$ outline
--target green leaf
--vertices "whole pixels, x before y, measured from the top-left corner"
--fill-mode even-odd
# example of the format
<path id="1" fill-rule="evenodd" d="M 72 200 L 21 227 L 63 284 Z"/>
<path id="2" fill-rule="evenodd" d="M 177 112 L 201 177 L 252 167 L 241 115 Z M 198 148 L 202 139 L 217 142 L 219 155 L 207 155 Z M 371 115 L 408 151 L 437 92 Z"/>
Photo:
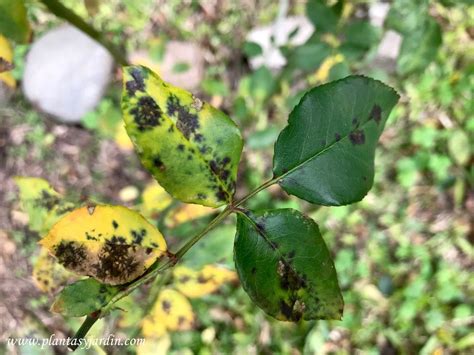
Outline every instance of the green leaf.
<path id="1" fill-rule="evenodd" d="M 301 319 L 341 319 L 343 310 L 343 300 L 339 288 L 336 273 L 333 262 L 316 223 L 296 210 L 288 209 L 254 212 L 238 213 L 237 230 L 234 248 L 234 258 L 237 270 L 243 287 L 255 303 L 268 314 L 280 320 L 297 321 Z"/>
<path id="2" fill-rule="evenodd" d="M 127 132 L 134 143 L 143 165 L 172 196 L 184 202 L 200 204 L 215 207 L 231 202 L 234 193 L 237 170 L 243 144 L 239 129 L 227 115 L 208 104 L 196 98 L 190 93 L 165 82 L 148 68 L 141 66 L 124 67 L 124 87 L 122 99 L 122 109 Z"/>
<path id="3" fill-rule="evenodd" d="M 471 154 L 472 147 L 469 141 L 469 137 L 464 131 L 460 130 L 456 130 L 450 137 L 448 142 L 448 146 L 450 154 L 455 161 L 459 165 L 465 165 L 469 161 Z"/>
<path id="4" fill-rule="evenodd" d="M 318 68 L 324 60 L 326 58 L 331 54 L 331 49 L 329 45 L 320 41 L 319 43 L 315 43 L 305 44 L 301 46 L 297 47 L 292 51 L 288 60 L 288 65 L 302 70 L 308 71 L 312 71 Z"/>
<path id="5" fill-rule="evenodd" d="M 12 40 L 23 44 L 29 40 L 31 31 L 27 17 L 26 9 L 23 0 L 0 0 L 0 33 Z"/>
<path id="6" fill-rule="evenodd" d="M 101 309 L 104 306 L 121 290 L 117 287 L 102 284 L 92 278 L 87 279 L 78 281 L 67 286 L 59 293 L 51 307 L 51 311 L 61 314 L 65 316 L 78 317 L 84 316 Z"/>
<path id="7" fill-rule="evenodd" d="M 323 0 L 308 0 L 306 8 L 306 12 L 307 16 L 310 20 L 315 26 L 318 33 L 335 32 L 339 19 L 340 14 L 338 10 L 339 7 L 337 3 L 334 7 L 327 6 Z M 338 2 L 342 4 L 342 1 Z"/>
<path id="8" fill-rule="evenodd" d="M 324 205 L 345 205 L 361 200 L 371 188 L 374 175 L 374 157 L 376 145 L 391 110 L 398 100 L 399 96 L 393 89 L 379 81 L 361 76 L 351 76 L 344 79 L 316 87 L 309 91 L 291 113 L 288 121 L 288 125 L 281 133 L 275 145 L 274 164 L 274 176 L 285 191 L 313 203 Z"/>
<path id="9" fill-rule="evenodd" d="M 413 31 L 404 37 L 397 62 L 397 71 L 402 75 L 406 75 L 416 71 L 424 71 L 429 63 L 435 59 L 439 48 L 442 42 L 442 33 L 439 24 L 433 19 L 429 18 L 426 22 L 426 25 Z"/>
<path id="10" fill-rule="evenodd" d="M 254 57 L 263 53 L 261 46 L 257 43 L 253 42 L 245 42 L 243 47 L 243 51 L 246 56 L 249 57 Z"/>
<path id="11" fill-rule="evenodd" d="M 386 19 L 384 24 L 386 28 L 392 29 L 404 35 L 410 35 L 415 30 L 423 26 L 428 15 L 429 1 L 427 0 L 396 0 L 392 5 Z"/>

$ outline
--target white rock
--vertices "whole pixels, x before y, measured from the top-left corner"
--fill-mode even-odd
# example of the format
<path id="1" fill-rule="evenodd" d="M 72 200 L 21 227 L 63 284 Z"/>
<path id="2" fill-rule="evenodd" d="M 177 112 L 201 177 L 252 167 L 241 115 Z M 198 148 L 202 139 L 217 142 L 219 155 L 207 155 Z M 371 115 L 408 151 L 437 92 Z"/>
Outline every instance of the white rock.
<path id="1" fill-rule="evenodd" d="M 69 26 L 62 26 L 51 30 L 34 42 L 27 56 L 23 80 L 23 91 L 30 102 L 43 112 L 50 114 L 65 122 L 79 122 L 83 115 L 92 110 L 99 102 L 111 77 L 113 65 L 113 58 L 101 45 L 73 27 Z"/>
<path id="2" fill-rule="evenodd" d="M 395 59 L 397 58 L 399 54 L 402 41 L 402 37 L 396 32 L 388 29 L 385 33 L 378 47 L 377 56 L 386 58 Z"/>
<path id="3" fill-rule="evenodd" d="M 370 5 L 369 12 L 370 23 L 375 26 L 378 27 L 382 27 L 386 17 L 390 8 L 390 4 L 388 3 L 374 3 Z"/>
<path id="4" fill-rule="evenodd" d="M 286 63 L 286 59 L 282 54 L 278 47 L 288 44 L 296 46 L 303 44 L 310 38 L 314 31 L 314 25 L 304 16 L 297 16 L 280 19 L 271 25 L 256 28 L 250 31 L 246 37 L 246 41 L 257 43 L 262 49 L 262 54 L 250 59 L 250 66 L 254 69 L 264 65 L 272 69 L 281 69 Z M 298 28 L 299 28 L 297 33 L 290 40 L 289 35 Z M 272 43 L 272 36 L 274 40 Z"/>

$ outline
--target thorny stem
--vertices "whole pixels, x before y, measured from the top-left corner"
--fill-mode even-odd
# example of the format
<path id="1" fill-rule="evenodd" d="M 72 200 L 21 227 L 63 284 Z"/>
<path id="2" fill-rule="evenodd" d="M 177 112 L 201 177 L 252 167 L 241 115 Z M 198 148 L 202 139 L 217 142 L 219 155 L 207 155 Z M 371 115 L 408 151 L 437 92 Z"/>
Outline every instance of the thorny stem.
<path id="1" fill-rule="evenodd" d="M 110 312 L 116 302 L 128 295 L 137 288 L 147 282 L 155 278 L 164 271 L 174 267 L 190 249 L 212 229 L 233 212 L 238 210 L 238 207 L 261 191 L 276 183 L 278 179 L 277 177 L 267 181 L 242 198 L 230 204 L 223 210 L 198 234 L 185 243 L 176 253 L 173 258 L 167 259 L 165 263 L 159 265 L 160 259 L 150 267 L 149 271 L 128 285 L 122 290 L 117 293 L 109 302 L 109 303 L 100 310 L 89 316 L 87 316 L 84 322 L 72 339 L 83 339 L 97 319 L 104 316 Z M 70 347 L 73 351 L 76 348 Z"/>
<path id="2" fill-rule="evenodd" d="M 54 15 L 65 20 L 86 34 L 94 40 L 102 44 L 114 58 L 116 62 L 123 66 L 130 65 L 123 53 L 123 51 L 107 39 L 104 35 L 82 19 L 81 17 L 63 5 L 57 0 L 40 0 Z"/>

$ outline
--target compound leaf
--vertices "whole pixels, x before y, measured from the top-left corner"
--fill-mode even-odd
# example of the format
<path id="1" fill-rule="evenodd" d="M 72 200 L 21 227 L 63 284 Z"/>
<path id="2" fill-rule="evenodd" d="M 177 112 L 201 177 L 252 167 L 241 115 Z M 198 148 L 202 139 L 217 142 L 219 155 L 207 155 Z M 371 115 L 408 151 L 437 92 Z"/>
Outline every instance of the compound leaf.
<path id="1" fill-rule="evenodd" d="M 379 81 L 361 76 L 351 76 L 344 79 L 319 86 L 306 93 L 290 115 L 287 127 L 281 132 L 275 145 L 273 172 L 279 183 L 285 191 L 313 203 L 324 205 L 345 205 L 361 200 L 372 187 L 374 174 L 374 157 L 376 145 L 391 110 L 398 100 L 399 96 L 394 90 Z"/>
<path id="2" fill-rule="evenodd" d="M 268 314 L 280 320 L 294 321 L 316 319 L 340 319 L 343 311 L 343 300 L 339 289 L 335 267 L 316 223 L 296 210 L 288 209 L 255 212 L 239 213 L 237 224 L 237 232 L 234 247 L 234 258 L 237 270 L 243 287 L 255 303 Z"/>
<path id="3" fill-rule="evenodd" d="M 104 283 L 114 285 L 126 283 L 143 274 L 148 267 L 166 252 L 167 248 L 165 240 L 159 231 L 138 213 L 121 206 L 98 205 L 79 208 L 69 213 L 60 219 L 40 242 L 45 247 L 54 255 L 63 266 L 81 275 L 91 276 Z"/>
<path id="4" fill-rule="evenodd" d="M 100 309 L 108 303 L 120 290 L 118 287 L 102 284 L 92 278 L 77 281 L 67 286 L 59 293 L 51 307 L 51 311 L 61 314 L 65 316 L 78 317 L 88 315 Z"/>
<path id="5" fill-rule="evenodd" d="M 200 204 L 212 207 L 217 207 L 230 202 L 234 194 L 237 169 L 243 144 L 239 129 L 227 115 L 208 104 L 196 98 L 190 93 L 165 82 L 148 68 L 141 66 L 130 66 L 123 69 L 124 85 L 122 100 L 122 109 L 127 131 L 133 142 L 144 166 L 172 196 L 184 202 Z"/>

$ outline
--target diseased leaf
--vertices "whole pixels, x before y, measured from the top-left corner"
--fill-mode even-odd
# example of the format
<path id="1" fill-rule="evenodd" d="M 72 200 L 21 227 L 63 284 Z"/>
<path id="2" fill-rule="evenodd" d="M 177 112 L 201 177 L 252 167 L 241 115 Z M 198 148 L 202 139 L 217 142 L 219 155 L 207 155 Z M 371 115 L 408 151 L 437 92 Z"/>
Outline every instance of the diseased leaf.
<path id="1" fill-rule="evenodd" d="M 11 72 L 10 72 L 14 67 L 13 62 L 12 64 L 13 58 L 13 53 L 10 44 L 7 39 L 0 34 L 0 82 L 4 82 L 8 86 L 13 89 L 16 87 L 16 82 Z"/>
<path id="2" fill-rule="evenodd" d="M 234 258 L 237 271 L 244 289 L 256 304 L 268 314 L 280 320 L 294 321 L 316 319 L 340 319 L 343 311 L 343 301 L 339 288 L 336 273 L 333 262 L 316 223 L 296 210 L 288 209 L 262 211 L 255 213 L 238 213 L 237 232 L 234 247 Z"/>
<path id="3" fill-rule="evenodd" d="M 175 209 L 167 216 L 166 223 L 167 227 L 173 228 L 183 223 L 197 219 L 213 213 L 214 211 L 212 208 L 204 206 L 189 204 L 184 204 Z"/>
<path id="4" fill-rule="evenodd" d="M 50 231 L 51 232 L 39 242 L 54 255 L 63 266 L 81 275 L 92 276 L 101 282 L 113 285 L 126 283 L 143 274 L 148 267 L 166 252 L 167 248 L 165 240 L 159 231 L 139 214 L 122 206 L 97 205 L 82 207 L 72 211 L 59 220 Z"/>
<path id="5" fill-rule="evenodd" d="M 41 248 L 40 254 L 38 256 L 33 265 L 32 277 L 36 286 L 42 291 L 48 293 L 54 293 L 67 282 L 67 281 L 75 276 L 61 265 L 57 261 L 53 256 L 51 256 L 46 248 Z"/>
<path id="6" fill-rule="evenodd" d="M 345 205 L 361 200 L 372 187 L 374 174 L 374 157 L 376 145 L 391 110 L 398 100 L 399 96 L 394 90 L 379 81 L 361 76 L 351 76 L 344 79 L 319 86 L 306 93 L 290 115 L 287 127 L 281 132 L 275 145 L 273 172 L 279 183 L 286 192 L 313 203 L 324 205 Z"/>
<path id="7" fill-rule="evenodd" d="M 29 39 L 31 30 L 28 22 L 26 9 L 23 0 L 0 0 L 0 32 L 8 38 L 19 43 L 26 43 Z"/>
<path id="8" fill-rule="evenodd" d="M 237 276 L 235 272 L 223 267 L 215 265 L 206 265 L 203 269 L 196 271 L 184 266 L 179 266 L 174 268 L 173 273 L 175 280 L 174 285 L 177 289 L 179 291 L 189 298 L 198 298 L 215 292 L 222 284 L 236 280 Z"/>
<path id="9" fill-rule="evenodd" d="M 122 109 L 127 131 L 133 142 L 144 166 L 171 195 L 184 202 L 200 204 L 212 207 L 216 207 L 231 202 L 234 193 L 237 170 L 243 143 L 239 130 L 232 120 L 223 113 L 210 105 L 196 98 L 190 93 L 165 82 L 148 68 L 141 66 L 132 66 L 123 68 L 124 86 L 122 101 Z"/>
<path id="10" fill-rule="evenodd" d="M 150 313 L 144 320 L 142 326 L 142 332 L 145 337 L 158 338 L 165 334 L 168 331 L 177 331 L 188 330 L 192 328 L 194 323 L 194 314 L 191 305 L 186 297 L 179 292 L 171 289 L 164 289 L 160 294 Z"/>
<path id="11" fill-rule="evenodd" d="M 166 209 L 173 201 L 172 197 L 155 181 L 146 186 L 142 194 L 143 203 L 141 209 L 142 213 L 148 216 L 151 216 L 160 212 Z"/>
<path id="12" fill-rule="evenodd" d="M 36 231 L 42 235 L 46 234 L 53 224 L 62 216 L 73 209 L 73 204 L 63 200 L 62 196 L 52 188 L 46 180 L 40 178 L 30 177 L 16 177 L 15 180 L 20 192 L 20 201 L 23 210 L 27 212 L 29 219 L 29 227 L 32 231 Z"/>
<path id="13" fill-rule="evenodd" d="M 64 288 L 57 297 L 51 307 L 51 311 L 61 314 L 65 316 L 78 317 L 88 315 L 100 309 L 108 303 L 120 290 L 118 287 L 102 284 L 92 278 L 89 278 L 84 280 L 80 280 Z"/>

